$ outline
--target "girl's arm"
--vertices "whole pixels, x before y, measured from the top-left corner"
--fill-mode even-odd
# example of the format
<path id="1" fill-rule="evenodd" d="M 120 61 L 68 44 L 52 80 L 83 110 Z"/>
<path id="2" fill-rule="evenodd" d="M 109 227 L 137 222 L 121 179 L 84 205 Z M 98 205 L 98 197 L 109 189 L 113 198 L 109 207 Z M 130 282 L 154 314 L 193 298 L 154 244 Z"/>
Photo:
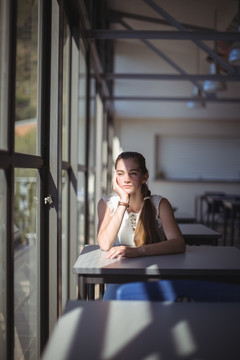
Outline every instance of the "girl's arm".
<path id="1" fill-rule="evenodd" d="M 113 245 L 116 238 L 121 225 L 124 214 L 126 210 L 126 206 L 122 205 L 118 206 L 116 210 L 112 216 L 108 207 L 106 203 L 101 199 L 98 204 L 98 242 L 101 249 L 108 251 Z M 118 194 L 121 202 L 125 203 L 129 203 L 129 197 L 124 190 L 120 188 L 117 182 L 116 177 L 116 170 L 113 175 L 112 183 L 114 192 Z"/>
<path id="2" fill-rule="evenodd" d="M 99 245 L 101 249 L 107 251 L 112 247 L 117 235 L 122 222 L 123 217 L 126 210 L 126 206 L 118 206 L 116 210 L 112 216 L 111 217 L 110 210 L 105 202 L 101 199 L 98 204 L 98 236 L 97 238 Z"/>

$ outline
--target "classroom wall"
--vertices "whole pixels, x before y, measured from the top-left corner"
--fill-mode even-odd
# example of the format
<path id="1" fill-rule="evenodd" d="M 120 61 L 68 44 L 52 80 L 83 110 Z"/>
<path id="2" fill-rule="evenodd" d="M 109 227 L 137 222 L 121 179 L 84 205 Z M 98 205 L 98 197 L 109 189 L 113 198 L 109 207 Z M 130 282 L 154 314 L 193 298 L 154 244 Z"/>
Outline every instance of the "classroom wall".
<path id="1" fill-rule="evenodd" d="M 123 151 L 131 150 L 138 151 L 144 154 L 150 175 L 148 183 L 152 193 L 158 193 L 168 198 L 170 202 L 180 210 L 194 215 L 196 202 L 197 197 L 206 191 L 222 191 L 233 194 L 240 193 L 240 180 L 233 182 L 223 182 L 213 181 L 209 182 L 203 181 L 180 181 L 156 180 L 155 176 L 156 168 L 156 148 L 155 143 L 156 135 L 179 135 L 183 134 L 190 137 L 195 135 L 219 137 L 219 141 L 224 136 L 236 138 L 240 133 L 240 120 L 234 120 L 200 119 L 137 119 L 117 118 L 115 120 L 116 134 L 119 138 L 120 145 Z M 176 152 L 179 150 L 176 148 Z"/>

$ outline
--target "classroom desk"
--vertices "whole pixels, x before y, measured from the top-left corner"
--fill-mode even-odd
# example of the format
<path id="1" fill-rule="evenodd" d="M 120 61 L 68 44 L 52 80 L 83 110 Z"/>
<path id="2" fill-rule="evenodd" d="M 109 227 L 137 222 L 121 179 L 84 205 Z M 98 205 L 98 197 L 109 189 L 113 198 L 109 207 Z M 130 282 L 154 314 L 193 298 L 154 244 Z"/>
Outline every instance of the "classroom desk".
<path id="1" fill-rule="evenodd" d="M 222 235 L 214 230 L 202 224 L 178 224 L 184 238 L 186 244 L 191 245 L 205 245 L 209 244 L 214 245 L 218 245 L 218 240 Z"/>
<path id="2" fill-rule="evenodd" d="M 196 218 L 188 213 L 186 212 L 182 212 L 177 210 L 177 211 L 174 212 L 174 216 L 176 220 L 177 223 L 196 223 Z"/>
<path id="3" fill-rule="evenodd" d="M 165 303 L 138 301 L 110 301 L 102 302 L 70 301 L 67 305 L 64 315 L 60 318 L 43 353 L 42 360 L 75 360 L 79 359 L 86 360 L 92 359 L 97 360 L 124 360 L 128 359 L 135 360 L 143 359 L 152 360 L 181 359 L 222 360 L 237 360 L 240 356 L 240 343 L 239 339 L 240 325 L 240 303 Z"/>
<path id="4" fill-rule="evenodd" d="M 182 254 L 161 255 L 118 260 L 119 259 L 106 259 L 106 252 L 101 250 L 98 245 L 86 245 L 73 266 L 73 271 L 78 277 L 78 299 L 92 298 L 89 294 L 90 284 L 123 283 L 134 281 L 144 281 L 153 279 L 170 278 L 194 278 L 240 282 L 240 250 L 234 247 L 228 246 L 186 246 L 186 252 Z"/>

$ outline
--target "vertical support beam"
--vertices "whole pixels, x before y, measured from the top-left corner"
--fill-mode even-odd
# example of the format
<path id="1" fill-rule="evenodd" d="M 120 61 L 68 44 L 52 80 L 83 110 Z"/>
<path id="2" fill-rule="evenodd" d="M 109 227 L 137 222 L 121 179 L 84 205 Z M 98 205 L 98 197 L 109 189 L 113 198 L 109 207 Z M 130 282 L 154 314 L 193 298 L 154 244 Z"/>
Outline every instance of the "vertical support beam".
<path id="1" fill-rule="evenodd" d="M 51 45 L 51 24 L 52 9 L 49 5 L 49 0 L 43 0 L 40 5 L 41 21 L 40 27 L 41 33 L 41 42 L 40 46 L 41 62 L 41 131 L 41 155 L 43 159 L 44 166 L 40 174 L 42 180 L 41 182 L 40 197 L 41 201 L 40 210 L 40 228 L 41 237 L 40 250 L 40 292 L 41 296 L 40 303 L 40 352 L 42 352 L 48 339 L 49 333 L 49 208 L 44 205 L 44 198 L 49 194 L 44 192 L 49 188 L 48 180 L 49 178 L 49 149 L 50 139 L 49 135 L 50 131 L 50 71 Z"/>
<path id="2" fill-rule="evenodd" d="M 58 242 L 58 238 L 59 234 L 58 229 L 58 213 L 59 209 L 58 186 L 58 169 L 60 161 L 58 151 L 58 133 L 59 129 L 58 118 L 58 108 L 59 76 L 59 18 L 60 14 L 59 5 L 57 0 L 52 0 L 51 3 L 52 10 L 51 44 L 51 78 L 50 82 L 51 86 L 50 91 L 50 131 L 49 138 L 50 136 L 49 153 L 49 193 L 53 199 L 53 205 L 49 210 L 49 332 L 51 332 L 57 320 L 58 296 L 58 281 L 57 274 Z"/>
<path id="3" fill-rule="evenodd" d="M 70 123 L 70 137 L 69 141 L 70 147 L 70 161 L 71 165 L 70 178 L 70 202 L 69 225 L 69 297 L 72 299 L 76 299 L 77 293 L 77 276 L 73 276 L 72 271 L 73 266 L 75 262 L 78 251 L 77 224 L 78 224 L 77 193 L 78 165 L 78 151 L 75 150 L 78 148 L 78 116 L 79 98 L 78 100 L 79 92 L 79 38 L 77 29 L 73 29 L 71 44 L 71 100 Z"/>
<path id="4" fill-rule="evenodd" d="M 6 303 L 7 307 L 6 312 L 7 319 L 6 320 L 6 341 L 7 359 L 10 360 L 14 359 L 14 345 L 15 341 L 14 336 L 14 280 L 14 165 L 12 160 L 10 165 L 6 171 L 7 191 L 7 229 L 6 260 Z M 8 114 L 7 118 L 8 126 L 8 147 L 11 158 L 13 159 L 14 153 L 14 138 L 15 116 L 15 93 L 16 71 L 16 60 L 17 14 L 17 7 L 16 0 L 9 0 L 9 17 L 10 15 L 9 24 L 9 66 L 8 73 L 9 71 L 8 86 Z"/>

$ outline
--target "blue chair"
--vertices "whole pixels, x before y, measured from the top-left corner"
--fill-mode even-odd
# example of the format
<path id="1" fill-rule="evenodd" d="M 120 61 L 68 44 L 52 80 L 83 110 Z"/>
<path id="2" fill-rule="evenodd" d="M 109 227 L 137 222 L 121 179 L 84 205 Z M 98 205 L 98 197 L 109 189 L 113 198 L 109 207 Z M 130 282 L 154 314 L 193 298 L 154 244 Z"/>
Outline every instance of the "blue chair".
<path id="1" fill-rule="evenodd" d="M 156 301 L 185 302 L 240 302 L 240 284 L 234 284 L 210 281 L 194 280 L 159 280 L 161 281 L 128 283 L 119 286 L 116 292 L 116 300 L 133 300 Z"/>

